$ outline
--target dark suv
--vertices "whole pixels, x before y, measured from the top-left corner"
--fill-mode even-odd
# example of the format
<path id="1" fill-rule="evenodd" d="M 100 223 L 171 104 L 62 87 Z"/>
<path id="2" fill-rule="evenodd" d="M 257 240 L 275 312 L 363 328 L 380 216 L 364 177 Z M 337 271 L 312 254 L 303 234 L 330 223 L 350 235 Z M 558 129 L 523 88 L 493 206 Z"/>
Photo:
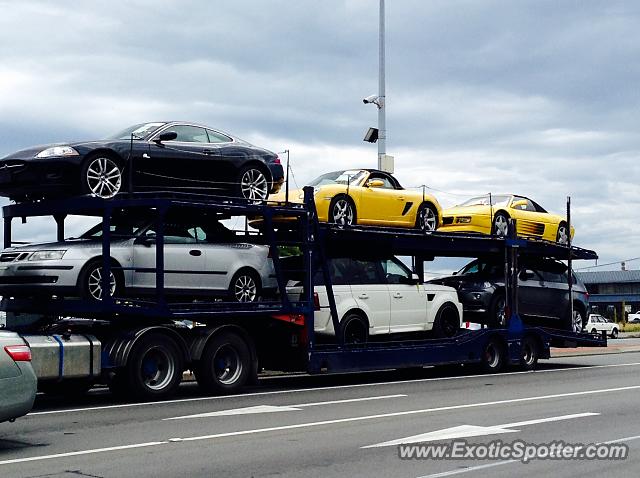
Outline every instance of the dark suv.
<path id="1" fill-rule="evenodd" d="M 586 322 L 589 308 L 587 291 L 583 283 L 573 274 L 573 292 L 574 314 L 571 318 L 568 288 L 567 266 L 558 260 L 522 257 L 519 264 L 518 285 L 518 298 L 519 312 L 526 324 L 544 326 L 576 331 L 581 331 Z M 452 286 L 458 290 L 459 299 L 463 306 L 466 320 L 487 324 L 492 327 L 501 327 L 506 324 L 505 307 L 505 278 L 504 263 L 498 259 L 475 259 L 452 276 L 433 280 L 430 282 Z"/>

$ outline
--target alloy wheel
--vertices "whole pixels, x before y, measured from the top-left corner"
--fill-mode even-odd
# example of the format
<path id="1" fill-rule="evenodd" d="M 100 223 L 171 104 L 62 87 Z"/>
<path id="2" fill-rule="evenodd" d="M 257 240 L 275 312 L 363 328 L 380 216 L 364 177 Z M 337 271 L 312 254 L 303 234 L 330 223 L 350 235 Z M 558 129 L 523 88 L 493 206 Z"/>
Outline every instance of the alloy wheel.
<path id="1" fill-rule="evenodd" d="M 426 232 L 435 231 L 437 227 L 437 216 L 435 212 L 432 208 L 428 207 L 424 207 L 420 212 L 419 223 L 422 230 Z"/>
<path id="2" fill-rule="evenodd" d="M 241 275 L 236 279 L 234 286 L 234 295 L 237 302 L 245 303 L 248 302 L 254 302 L 257 297 L 257 286 L 256 282 L 252 276 L 248 275 Z"/>
<path id="3" fill-rule="evenodd" d="M 574 310 L 573 313 L 572 327 L 572 331 L 577 332 L 581 332 L 583 327 L 583 319 L 581 314 L 578 310 Z"/>
<path id="4" fill-rule="evenodd" d="M 268 183 L 264 174 L 260 171 L 256 169 L 249 169 L 242 174 L 240 185 L 242 196 L 246 199 L 253 201 L 267 200 L 268 195 Z"/>
<path id="5" fill-rule="evenodd" d="M 506 237 L 508 234 L 508 221 L 507 217 L 502 214 L 500 214 L 495 217 L 494 222 L 494 233 L 499 237 Z"/>
<path id="6" fill-rule="evenodd" d="M 98 157 L 91 161 L 87 168 L 86 175 L 86 181 L 92 195 L 103 198 L 110 198 L 116 195 L 120 190 L 122 183 L 122 172 L 116 163 L 111 158 Z"/>
<path id="7" fill-rule="evenodd" d="M 354 215 L 352 207 L 350 203 L 347 199 L 338 199 L 335 203 L 333 207 L 332 213 L 334 222 L 339 225 L 352 225 L 353 223 Z"/>
<path id="8" fill-rule="evenodd" d="M 558 229 L 557 238 L 557 243 L 562 244 L 568 244 L 568 238 L 567 227 L 564 225 L 560 225 Z"/>
<path id="9" fill-rule="evenodd" d="M 98 300 L 102 300 L 103 296 L 103 286 L 102 281 L 103 279 L 102 272 L 103 271 L 102 267 L 98 267 L 91 272 L 88 279 L 88 289 L 90 294 L 93 299 Z M 110 291 L 110 296 L 114 295 L 116 288 L 116 280 L 115 276 L 111 270 L 109 277 Z"/>

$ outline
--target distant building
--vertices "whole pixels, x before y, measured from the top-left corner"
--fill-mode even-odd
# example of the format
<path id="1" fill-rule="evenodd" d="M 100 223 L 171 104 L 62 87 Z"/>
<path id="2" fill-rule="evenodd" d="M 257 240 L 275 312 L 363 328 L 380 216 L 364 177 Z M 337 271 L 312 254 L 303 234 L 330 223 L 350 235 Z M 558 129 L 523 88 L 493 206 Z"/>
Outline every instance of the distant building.
<path id="1" fill-rule="evenodd" d="M 589 301 L 593 311 L 612 317 L 615 309 L 616 318 L 620 320 L 622 311 L 622 303 L 631 307 L 631 312 L 636 312 L 640 310 L 640 270 L 619 270 L 617 271 L 602 271 L 576 272 L 576 275 L 584 282 L 589 293 Z"/>

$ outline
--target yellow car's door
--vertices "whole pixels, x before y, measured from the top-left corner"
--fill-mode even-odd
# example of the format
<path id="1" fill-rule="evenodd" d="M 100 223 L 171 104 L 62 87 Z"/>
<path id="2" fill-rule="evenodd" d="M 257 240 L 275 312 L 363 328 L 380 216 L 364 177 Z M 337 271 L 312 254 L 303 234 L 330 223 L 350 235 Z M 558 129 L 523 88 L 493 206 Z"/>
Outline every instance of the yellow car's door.
<path id="1" fill-rule="evenodd" d="M 404 225 L 403 214 L 407 199 L 405 190 L 395 188 L 393 183 L 382 175 L 378 174 L 377 176 L 372 175 L 367 179 L 361 188 L 359 204 L 357 205 L 358 215 L 358 223 L 367 224 L 387 225 L 391 226 L 396 225 Z"/>

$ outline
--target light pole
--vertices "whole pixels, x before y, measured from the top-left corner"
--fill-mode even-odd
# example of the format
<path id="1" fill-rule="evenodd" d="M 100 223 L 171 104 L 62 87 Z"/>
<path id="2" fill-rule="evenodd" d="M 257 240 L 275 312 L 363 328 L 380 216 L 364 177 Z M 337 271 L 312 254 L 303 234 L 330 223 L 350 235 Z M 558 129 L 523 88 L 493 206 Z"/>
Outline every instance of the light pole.
<path id="1" fill-rule="evenodd" d="M 385 0 L 380 0 L 379 27 L 379 90 L 377 95 L 371 95 L 363 99 L 364 104 L 375 104 L 378 109 L 378 126 L 377 131 L 371 127 L 365 137 L 365 141 L 378 143 L 378 169 L 389 169 L 389 166 L 385 160 L 386 156 L 386 123 L 385 112 L 386 108 L 385 87 Z M 390 172 L 392 172 L 393 166 Z"/>

